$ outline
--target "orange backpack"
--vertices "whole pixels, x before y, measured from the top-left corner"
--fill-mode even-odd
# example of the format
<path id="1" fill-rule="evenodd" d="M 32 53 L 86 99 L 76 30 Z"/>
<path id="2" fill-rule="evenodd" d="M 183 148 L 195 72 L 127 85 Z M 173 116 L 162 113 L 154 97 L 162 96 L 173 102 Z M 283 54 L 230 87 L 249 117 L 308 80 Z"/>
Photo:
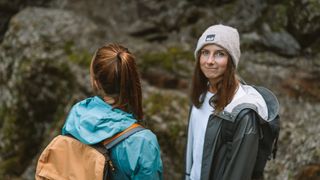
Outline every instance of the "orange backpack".
<path id="1" fill-rule="evenodd" d="M 118 143 L 136 132 L 144 129 L 143 127 L 135 123 L 125 130 L 112 137 L 107 139 L 100 143 L 93 145 L 87 145 L 82 143 L 73 137 L 68 135 L 59 135 L 53 139 L 41 154 L 38 160 L 35 176 L 35 180 L 103 180 L 110 179 L 110 173 L 115 169 L 109 156 L 109 150 Z"/>

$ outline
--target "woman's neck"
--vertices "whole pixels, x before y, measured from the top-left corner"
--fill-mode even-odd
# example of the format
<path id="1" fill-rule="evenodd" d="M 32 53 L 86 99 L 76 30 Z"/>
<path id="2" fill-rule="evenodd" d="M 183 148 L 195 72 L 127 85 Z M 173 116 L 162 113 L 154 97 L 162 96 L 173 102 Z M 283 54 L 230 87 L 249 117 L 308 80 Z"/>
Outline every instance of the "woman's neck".
<path id="1" fill-rule="evenodd" d="M 217 85 L 222 79 L 222 77 L 218 77 L 220 78 L 210 79 L 209 80 L 209 84 L 208 91 L 215 94 L 217 91 Z"/>
<path id="2" fill-rule="evenodd" d="M 115 100 L 114 98 L 108 96 L 104 96 L 103 99 L 106 103 L 110 104 L 114 104 Z"/>
<path id="3" fill-rule="evenodd" d="M 214 94 L 217 92 L 216 86 L 213 86 L 209 85 L 208 91 Z"/>

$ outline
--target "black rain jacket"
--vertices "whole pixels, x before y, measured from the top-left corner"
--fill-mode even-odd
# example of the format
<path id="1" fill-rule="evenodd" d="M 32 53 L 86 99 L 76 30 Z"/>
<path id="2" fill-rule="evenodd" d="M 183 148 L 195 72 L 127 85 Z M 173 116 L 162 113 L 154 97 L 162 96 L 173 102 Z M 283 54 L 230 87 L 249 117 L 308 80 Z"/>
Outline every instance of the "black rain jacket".
<path id="1" fill-rule="evenodd" d="M 231 113 L 226 111 L 223 111 L 216 115 L 214 114 L 210 115 L 207 125 L 205 136 L 203 151 L 201 171 L 201 180 L 249 180 L 251 179 L 257 155 L 260 133 L 258 123 L 265 121 L 270 121 L 279 114 L 279 104 L 277 99 L 273 93 L 265 88 L 263 88 L 258 91 L 264 99 L 268 108 L 268 119 L 264 119 L 259 116 L 257 107 L 255 104 L 247 103 L 242 103 L 234 107 Z M 188 154 L 188 147 L 187 145 L 186 158 L 186 180 L 190 179 L 189 175 L 191 167 L 192 155 Z M 227 123 L 236 123 L 236 129 L 234 130 L 227 129 Z M 225 139 L 225 133 L 230 133 L 233 135 L 232 139 Z"/>

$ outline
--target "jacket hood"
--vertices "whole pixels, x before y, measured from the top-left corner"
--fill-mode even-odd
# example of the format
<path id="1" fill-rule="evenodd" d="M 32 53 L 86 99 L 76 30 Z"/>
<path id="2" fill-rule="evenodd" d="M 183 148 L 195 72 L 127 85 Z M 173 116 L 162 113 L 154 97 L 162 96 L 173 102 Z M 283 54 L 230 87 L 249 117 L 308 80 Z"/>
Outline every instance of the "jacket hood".
<path id="1" fill-rule="evenodd" d="M 75 104 L 70 111 L 65 123 L 62 129 L 62 135 L 70 134 L 82 142 L 86 144 L 94 144 L 100 142 L 105 139 L 109 138 L 118 133 L 124 130 L 134 123 L 136 122 L 132 114 L 127 113 L 119 109 L 113 109 L 110 105 L 106 103 L 98 96 L 94 96 L 83 100 Z"/>
<path id="2" fill-rule="evenodd" d="M 225 109 L 220 115 L 220 116 L 224 116 L 225 119 L 229 119 L 233 121 L 237 116 L 243 109 L 248 108 L 252 109 L 257 112 L 258 115 L 265 121 L 272 121 L 279 113 L 279 103 L 276 97 L 271 91 L 266 88 L 262 87 L 245 85 L 240 85 L 239 90 L 241 92 L 237 92 L 236 96 L 234 99 Z"/>
<path id="3" fill-rule="evenodd" d="M 256 90 L 260 93 L 267 105 L 268 111 L 268 118 L 265 120 L 270 121 L 276 118 L 277 115 L 279 115 L 279 108 L 280 106 L 278 101 L 276 97 L 269 89 L 262 87 L 255 87 Z"/>

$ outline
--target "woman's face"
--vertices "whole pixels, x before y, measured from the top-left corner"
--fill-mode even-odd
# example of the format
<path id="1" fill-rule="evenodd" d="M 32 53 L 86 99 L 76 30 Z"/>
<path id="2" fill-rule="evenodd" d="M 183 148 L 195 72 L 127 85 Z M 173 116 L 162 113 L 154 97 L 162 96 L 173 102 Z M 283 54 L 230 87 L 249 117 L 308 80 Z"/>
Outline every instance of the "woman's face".
<path id="1" fill-rule="evenodd" d="M 205 46 L 200 50 L 200 68 L 201 70 L 211 83 L 212 82 L 217 82 L 222 76 L 226 70 L 228 61 L 228 56 L 229 58 L 227 51 L 225 50 L 221 47 L 214 44 L 210 44 Z"/>

